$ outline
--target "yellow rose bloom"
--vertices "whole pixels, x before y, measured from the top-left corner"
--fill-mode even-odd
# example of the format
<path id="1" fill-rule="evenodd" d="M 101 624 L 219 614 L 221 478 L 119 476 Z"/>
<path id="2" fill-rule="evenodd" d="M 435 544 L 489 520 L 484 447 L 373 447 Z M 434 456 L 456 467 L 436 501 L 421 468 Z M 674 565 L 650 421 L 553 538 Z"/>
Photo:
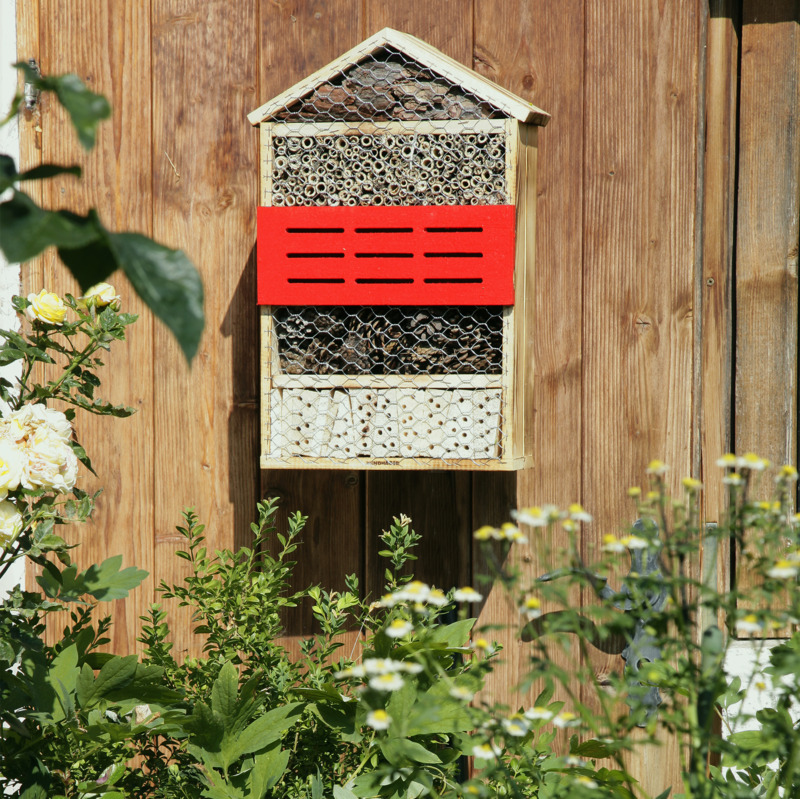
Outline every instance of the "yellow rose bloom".
<path id="1" fill-rule="evenodd" d="M 56 325 L 61 325 L 66 317 L 67 309 L 62 299 L 57 295 L 42 289 L 38 295 L 33 293 L 28 295 L 28 300 L 31 304 L 26 310 L 26 314 L 31 321 L 39 321 L 47 324 Z"/>

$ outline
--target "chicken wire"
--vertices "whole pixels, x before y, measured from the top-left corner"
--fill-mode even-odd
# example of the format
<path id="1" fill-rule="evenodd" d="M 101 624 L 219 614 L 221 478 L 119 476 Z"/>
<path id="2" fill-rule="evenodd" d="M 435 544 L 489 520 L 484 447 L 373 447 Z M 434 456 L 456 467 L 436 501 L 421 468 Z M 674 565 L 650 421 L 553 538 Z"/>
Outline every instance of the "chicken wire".
<path id="1" fill-rule="evenodd" d="M 505 370 L 504 352 L 508 334 L 502 307 L 281 306 L 268 308 L 269 373 L 265 393 L 265 455 L 272 465 L 337 465 L 411 459 L 423 465 L 501 460 L 507 453 Z M 264 165 L 264 203 L 271 206 L 482 205 L 510 204 L 510 159 L 502 114 L 485 101 L 388 46 L 368 55 L 276 113 L 270 121 Z"/>

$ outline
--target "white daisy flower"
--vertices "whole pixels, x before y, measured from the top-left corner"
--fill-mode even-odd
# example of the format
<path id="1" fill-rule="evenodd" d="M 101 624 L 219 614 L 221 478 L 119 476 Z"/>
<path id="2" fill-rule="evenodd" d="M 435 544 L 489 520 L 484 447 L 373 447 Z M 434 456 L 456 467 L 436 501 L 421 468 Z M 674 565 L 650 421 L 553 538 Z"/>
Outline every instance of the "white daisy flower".
<path id="1" fill-rule="evenodd" d="M 455 699 L 467 702 L 471 701 L 474 697 L 474 693 L 462 686 L 453 686 L 449 691 L 450 696 Z"/>
<path id="2" fill-rule="evenodd" d="M 737 467 L 758 471 L 762 471 L 770 466 L 770 461 L 759 457 L 754 453 L 751 452 L 737 458 Z"/>
<path id="3" fill-rule="evenodd" d="M 430 587 L 426 584 L 420 581 L 413 581 L 394 591 L 394 596 L 396 600 L 416 602 L 423 602 L 427 601 L 430 591 Z"/>
<path id="4" fill-rule="evenodd" d="M 497 648 L 486 639 L 481 637 L 476 639 L 470 643 L 470 647 L 483 652 L 488 655 L 493 654 Z"/>
<path id="5" fill-rule="evenodd" d="M 487 743 L 473 746 L 472 753 L 473 757 L 485 760 L 493 760 L 501 754 L 501 750 L 497 746 Z"/>
<path id="6" fill-rule="evenodd" d="M 800 562 L 787 559 L 782 559 L 777 561 L 773 567 L 766 572 L 769 577 L 781 579 L 797 577 L 800 572 Z"/>
<path id="7" fill-rule="evenodd" d="M 655 459 L 650 462 L 645 472 L 650 475 L 661 476 L 665 475 L 669 468 L 663 461 Z"/>
<path id="8" fill-rule="evenodd" d="M 569 506 L 568 510 L 570 519 L 574 521 L 589 523 L 592 521 L 592 516 L 587 512 L 584 509 L 579 503 L 574 503 Z"/>
<path id="9" fill-rule="evenodd" d="M 412 624 L 408 621 L 403 619 L 394 619 L 383 631 L 386 635 L 392 638 L 401 638 L 412 633 L 414 629 Z"/>
<path id="10" fill-rule="evenodd" d="M 763 623 L 760 622 L 755 614 L 749 614 L 736 621 L 735 627 L 738 632 L 754 633 L 761 632 L 763 628 Z"/>
<path id="11" fill-rule="evenodd" d="M 623 541 L 610 534 L 605 534 L 603 537 L 603 542 L 602 551 L 609 553 L 625 553 L 626 547 Z"/>
<path id="12" fill-rule="evenodd" d="M 569 711 L 563 711 L 554 717 L 553 721 L 553 725 L 561 729 L 580 726 L 581 722 L 579 717 L 575 714 Z"/>
<path id="13" fill-rule="evenodd" d="M 453 599 L 458 602 L 463 602 L 476 603 L 482 601 L 483 596 L 470 586 L 467 586 L 454 590 Z"/>
<path id="14" fill-rule="evenodd" d="M 519 524 L 523 524 L 534 527 L 545 527 L 550 523 L 549 514 L 543 509 L 537 506 L 533 506 L 513 511 L 511 513 L 512 518 Z"/>
<path id="15" fill-rule="evenodd" d="M 577 776 L 575 782 L 583 786 L 590 789 L 594 789 L 598 788 L 598 783 L 594 780 L 587 776 L 583 775 Z"/>
<path id="16" fill-rule="evenodd" d="M 400 689 L 405 685 L 402 677 L 395 673 L 385 673 L 372 677 L 369 681 L 368 686 L 374 690 L 385 692 L 392 692 Z"/>
<path id="17" fill-rule="evenodd" d="M 519 716 L 515 716 L 508 719 L 503 719 L 501 722 L 502 727 L 507 734 L 513 737 L 523 737 L 529 732 L 529 726 L 523 717 Z"/>
<path id="18" fill-rule="evenodd" d="M 367 714 L 366 719 L 366 724 L 376 730 L 384 730 L 388 729 L 392 722 L 392 719 L 386 711 L 382 709 L 377 709 Z"/>
<path id="19" fill-rule="evenodd" d="M 337 679 L 358 678 L 363 678 L 367 674 L 363 665 L 355 666 L 336 672 L 333 676 Z"/>
<path id="20" fill-rule="evenodd" d="M 430 589 L 430 590 L 426 601 L 430 604 L 438 607 L 442 607 L 448 603 L 447 597 L 442 590 L 434 588 Z"/>
<path id="21" fill-rule="evenodd" d="M 519 608 L 519 612 L 522 614 L 530 621 L 540 617 L 542 613 L 541 603 L 539 599 L 535 597 L 529 597 Z"/>
<path id="22" fill-rule="evenodd" d="M 548 721 L 552 720 L 555 714 L 546 707 L 536 706 L 528 709 L 524 713 L 525 717 L 530 720 L 541 720 Z"/>
<path id="23" fill-rule="evenodd" d="M 723 484 L 735 486 L 740 486 L 744 484 L 744 478 L 739 474 L 735 472 L 730 472 L 724 477 L 722 479 Z"/>
<path id="24" fill-rule="evenodd" d="M 621 543 L 629 549 L 634 550 L 638 550 L 647 548 L 650 542 L 646 539 L 635 535 L 630 535 L 620 539 Z"/>

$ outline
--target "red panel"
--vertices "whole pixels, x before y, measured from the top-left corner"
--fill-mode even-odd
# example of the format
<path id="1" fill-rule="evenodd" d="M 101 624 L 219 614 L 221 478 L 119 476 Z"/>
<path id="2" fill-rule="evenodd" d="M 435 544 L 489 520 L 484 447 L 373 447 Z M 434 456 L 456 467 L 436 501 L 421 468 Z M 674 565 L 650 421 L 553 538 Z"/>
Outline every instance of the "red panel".
<path id="1" fill-rule="evenodd" d="M 514 242 L 515 206 L 486 206 L 312 207 L 260 207 L 258 214 L 258 303 L 273 305 L 514 305 Z"/>

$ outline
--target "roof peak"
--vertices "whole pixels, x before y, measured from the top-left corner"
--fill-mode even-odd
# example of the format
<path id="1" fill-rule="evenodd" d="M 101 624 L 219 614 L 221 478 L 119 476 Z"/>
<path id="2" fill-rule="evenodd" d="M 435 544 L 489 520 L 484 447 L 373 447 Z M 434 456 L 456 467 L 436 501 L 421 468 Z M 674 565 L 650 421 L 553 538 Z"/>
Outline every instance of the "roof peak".
<path id="1" fill-rule="evenodd" d="M 444 54 L 425 42 L 411 35 L 388 28 L 384 28 L 358 45 L 250 113 L 247 118 L 254 125 L 270 120 L 282 109 L 309 96 L 317 87 L 333 79 L 383 49 L 395 50 L 436 74 L 467 91 L 491 106 L 504 115 L 522 122 L 544 126 L 550 118 L 547 113 Z"/>

